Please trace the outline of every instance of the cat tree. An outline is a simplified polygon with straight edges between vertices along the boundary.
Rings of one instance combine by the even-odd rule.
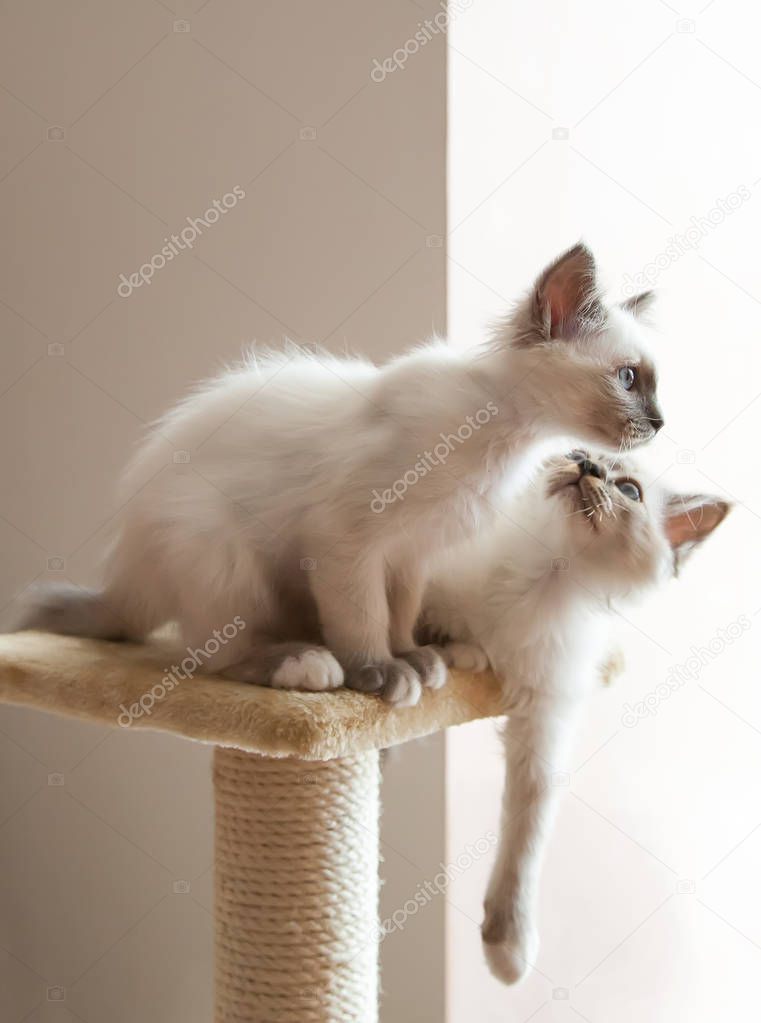
[[[499,691],[493,676],[453,672],[442,690],[425,692],[418,707],[394,710],[376,698],[345,690],[326,694],[287,692],[200,676],[169,686],[164,682],[166,656],[150,648],[29,632],[0,636],[0,701],[122,727],[165,731],[214,746],[215,840],[215,1023],[372,1023],[377,1020],[378,964],[377,902],[378,884],[379,750],[461,723],[500,714]]]

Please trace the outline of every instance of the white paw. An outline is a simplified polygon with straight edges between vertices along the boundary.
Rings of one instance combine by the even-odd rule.
[[[504,930],[499,917],[489,919],[488,914],[482,929],[483,949],[487,963],[493,975],[506,984],[514,984],[520,981],[534,965],[539,947],[539,939],[534,929],[530,927],[522,934],[516,933],[515,928],[509,926]]]
[[[447,682],[447,666],[439,649],[433,646],[424,646],[399,654],[399,658],[406,661],[417,673],[423,688],[439,689]]]
[[[344,682],[343,668],[328,650],[310,650],[296,656],[287,657],[272,675],[271,686],[275,688],[316,691],[323,691],[339,688]]]
[[[378,693],[384,701],[397,707],[408,707],[416,705],[420,700],[422,692],[421,680],[416,670],[405,659],[398,658],[382,661],[374,661],[349,670],[346,680],[347,687],[365,693]]]
[[[469,643],[453,642],[448,644],[443,648],[446,661],[449,666],[458,670],[476,672],[482,672],[488,669],[488,658],[481,648]]]
[[[483,943],[485,957],[490,970],[493,975],[504,983],[509,985],[517,983],[525,976],[532,964],[529,959],[516,949],[506,943],[502,944],[491,944]]]
[[[403,671],[396,675],[386,690],[382,694],[386,701],[397,707],[412,707],[419,703],[423,691],[418,674],[411,669],[408,673]]]

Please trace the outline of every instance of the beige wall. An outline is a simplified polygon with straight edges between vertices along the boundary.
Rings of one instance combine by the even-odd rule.
[[[283,335],[382,357],[445,325],[444,268],[445,50],[438,36],[381,84],[370,81],[370,68],[410,38],[430,4],[410,0],[246,3],[241,0],[176,1],[30,0],[5,6],[0,27],[0,326],[0,461],[4,483],[0,499],[0,605],[40,577],[92,582],[108,522],[118,511],[112,483],[147,421],[251,339],[278,342]],[[3,1023],[135,1023],[206,1023],[211,1015],[211,805],[208,752],[181,741],[104,729],[7,708],[0,711],[0,1013]],[[435,872],[443,853],[443,747],[438,741],[409,748],[388,766],[384,823],[384,913],[389,913]],[[433,905],[384,945],[385,1018],[398,1023],[443,1019],[443,906]],[[247,195],[145,284],[122,298],[116,285],[162,249],[165,238],[239,185]]]

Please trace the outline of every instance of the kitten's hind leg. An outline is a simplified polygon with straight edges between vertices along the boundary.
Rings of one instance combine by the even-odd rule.
[[[337,660],[326,648],[310,643],[294,641],[277,642],[257,637],[249,647],[246,658],[224,669],[220,674],[230,679],[283,689],[313,691],[324,691],[338,688],[343,684],[344,678],[343,670]]]
[[[200,603],[187,606],[181,625],[186,651],[197,658],[201,671],[231,679],[275,688],[312,691],[335,689],[344,683],[343,669],[330,651],[316,642],[284,641],[268,634],[268,630],[277,631],[277,611],[273,601],[267,599],[265,588],[260,588],[256,611],[250,611],[248,615],[233,615],[231,609],[218,607],[214,619],[200,612]],[[241,597],[235,605],[241,607],[251,603]]]
[[[223,595],[215,600],[213,591],[204,598],[197,590],[185,595],[180,622],[185,650],[195,657],[204,673],[276,688],[312,691],[335,689],[343,684],[343,670],[334,656],[317,641],[284,641],[288,619],[293,623],[293,608],[284,608],[267,580],[266,574],[254,562],[244,584],[227,586]]]

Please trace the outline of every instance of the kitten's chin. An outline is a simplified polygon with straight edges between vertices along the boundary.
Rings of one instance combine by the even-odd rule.
[[[572,527],[597,533],[604,529],[608,522],[613,520],[613,509],[611,500],[605,488],[593,484],[585,477],[581,479],[575,478],[570,482],[566,482],[549,492],[562,503],[564,516]]]
[[[621,442],[622,450],[632,450],[643,446],[651,441],[656,435],[656,430],[649,428],[643,432],[639,431],[625,435]]]
[[[620,421],[616,424],[610,424],[611,428],[610,433],[606,428],[607,424],[595,425],[592,429],[592,442],[613,453],[621,454],[643,446],[651,441],[656,435],[657,431],[647,423],[639,423],[635,424],[630,422],[623,424]]]

